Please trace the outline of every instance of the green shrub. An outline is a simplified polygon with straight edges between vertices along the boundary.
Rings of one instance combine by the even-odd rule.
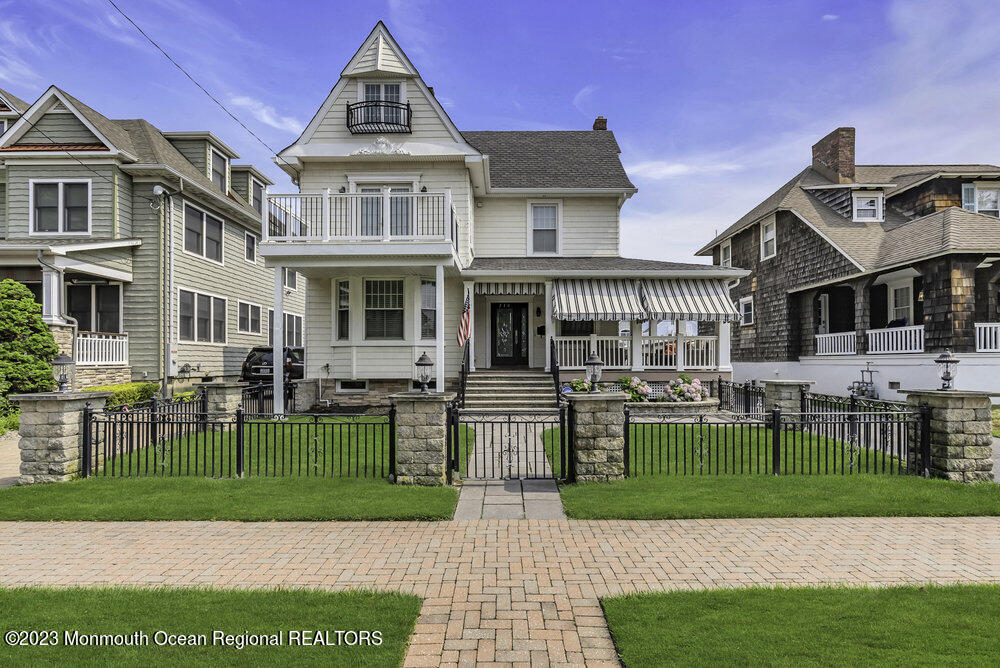
[[[0,393],[4,398],[9,394],[51,391],[56,386],[50,361],[58,354],[58,348],[52,335],[41,316],[41,306],[35,302],[32,292],[21,283],[10,279],[0,280]],[[0,408],[0,415],[9,414],[6,402]]]
[[[16,431],[19,427],[19,410],[15,408],[11,408],[9,412],[5,413],[0,413],[0,436],[10,431]]]
[[[155,396],[160,386],[156,383],[129,382],[119,384],[86,388],[86,391],[105,391],[113,393],[107,398],[105,406],[129,405],[148,401]]]

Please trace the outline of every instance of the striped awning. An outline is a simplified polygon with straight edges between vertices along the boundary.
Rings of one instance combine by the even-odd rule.
[[[553,318],[560,320],[576,321],[599,320],[641,320],[646,318],[636,283],[630,279],[565,279],[553,281]]]
[[[544,294],[544,284],[536,282],[477,282],[475,285],[475,294],[490,295],[535,295]]]
[[[643,304],[650,318],[664,320],[678,320],[736,322],[740,317],[729,297],[729,292],[722,280],[716,279],[641,279]]]

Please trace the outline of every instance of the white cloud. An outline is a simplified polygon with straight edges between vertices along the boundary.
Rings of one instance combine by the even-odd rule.
[[[657,180],[665,180],[683,176],[702,174],[716,174],[722,172],[740,171],[744,168],[740,164],[721,162],[714,163],[710,162],[697,164],[693,163],[675,162],[667,160],[646,160],[626,166],[627,173],[640,179]]]
[[[293,134],[300,134],[304,128],[304,123],[292,117],[280,115],[274,108],[248,96],[235,96],[230,100],[233,105],[248,110],[255,119],[271,127]]]
[[[572,103],[574,107],[582,113],[586,114],[589,112],[583,107],[598,88],[596,85],[586,85],[577,92],[573,98]]]
[[[839,19],[839,16],[835,14],[825,14],[821,17],[823,21],[834,21]]]

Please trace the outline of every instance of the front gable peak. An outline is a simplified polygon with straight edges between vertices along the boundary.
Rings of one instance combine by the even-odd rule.
[[[391,35],[381,20],[375,27],[341,73],[345,77],[354,77],[366,75],[380,75],[418,77],[419,75],[416,69]]]

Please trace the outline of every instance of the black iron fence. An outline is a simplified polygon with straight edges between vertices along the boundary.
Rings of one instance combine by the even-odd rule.
[[[767,411],[763,386],[757,384],[756,380],[750,380],[743,383],[735,383],[731,381],[719,378],[717,382],[717,391],[721,410],[747,415],[764,416]]]
[[[84,412],[84,425],[81,470],[83,476],[122,477],[191,476],[218,478],[299,476],[369,478],[395,477],[395,408],[382,415],[274,415],[269,412],[253,413],[240,409],[233,413],[177,413],[149,411],[111,412],[87,407]]]
[[[853,395],[847,397],[815,393],[803,393],[801,412],[806,413],[863,413],[896,412],[909,410],[907,404],[903,402],[894,402],[860,397]]]
[[[272,383],[261,383],[243,388],[242,395],[242,404],[245,411],[250,414],[268,414],[274,412],[274,389]],[[284,385],[285,404],[285,412],[289,412],[294,405],[296,393],[296,383],[286,381]]]
[[[764,415],[741,414],[661,415],[633,415],[625,408],[625,471],[627,476],[662,475],[744,475],[761,474],[790,475],[907,474],[927,476],[930,461],[929,412],[925,408],[915,411],[845,412],[784,414],[777,408]]]

